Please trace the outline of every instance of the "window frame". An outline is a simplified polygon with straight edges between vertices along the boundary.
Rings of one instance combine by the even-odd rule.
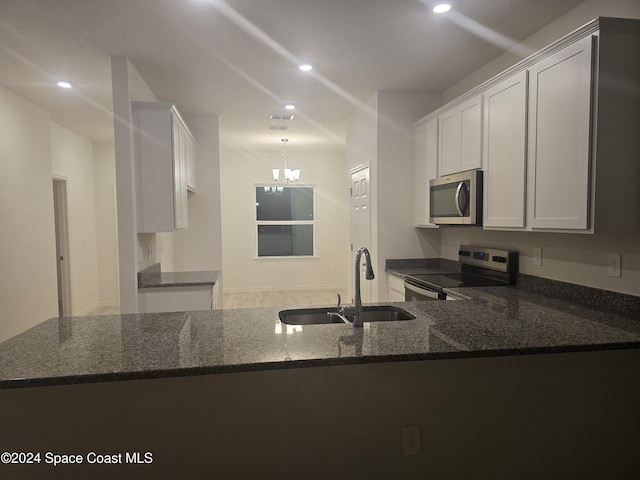
[[[314,259],[318,258],[317,251],[317,184],[294,184],[260,183],[255,183],[253,191],[254,203],[254,233],[255,237],[254,248],[254,260],[277,260],[277,261],[294,259],[299,260]],[[312,188],[313,216],[313,220],[298,220],[284,221],[280,220],[272,221],[258,220],[257,215],[257,206],[256,189],[267,187],[298,188]],[[312,233],[313,251],[312,255],[297,255],[259,256],[259,240],[258,229],[260,225],[312,225],[313,235]]]

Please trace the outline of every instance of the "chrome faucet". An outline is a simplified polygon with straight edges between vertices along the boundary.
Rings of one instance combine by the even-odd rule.
[[[366,263],[366,271],[365,276],[368,281],[374,279],[374,274],[371,261],[370,253],[366,247],[362,247],[356,252],[355,265],[355,306],[350,309],[349,313],[354,315],[353,327],[363,327],[364,314],[361,296],[361,279],[360,264],[362,255],[364,252]]]

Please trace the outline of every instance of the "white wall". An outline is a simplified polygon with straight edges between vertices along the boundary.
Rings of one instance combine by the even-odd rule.
[[[377,222],[378,252],[378,272],[384,272],[384,259],[399,258],[438,257],[438,251],[428,239],[438,241],[438,233],[431,230],[422,232],[414,227],[414,182],[415,134],[414,123],[430,111],[440,106],[440,96],[423,92],[406,92],[378,91],[377,183],[375,187],[378,199]],[[378,298],[385,299],[389,290],[385,275],[378,275]]]
[[[49,113],[0,86],[0,224],[0,237],[2,273],[0,277],[0,342],[57,314],[56,263],[51,160],[51,138]]]
[[[115,170],[115,154],[113,142],[94,142],[93,146],[94,162],[94,178],[95,186],[97,251],[98,269],[98,298],[101,306],[119,306],[118,273],[118,256],[117,233]]]
[[[484,246],[503,247],[520,251],[520,272],[526,274],[640,296],[640,235],[599,235],[559,234],[528,232],[508,232],[486,231],[478,228],[464,229],[441,228],[441,245],[443,258],[457,259],[458,244],[462,243]],[[608,277],[606,271],[607,253],[621,253],[621,277]],[[534,247],[541,247],[543,251],[542,267],[533,265],[533,251]]]
[[[188,201],[189,228],[173,232],[173,253],[174,271],[222,270],[222,236],[221,219],[220,166],[218,119],[216,115],[199,116],[185,115],[184,119],[196,140],[196,167],[195,171],[197,188],[197,193],[189,194]]]
[[[94,182],[94,167],[92,142],[57,124],[51,122],[51,155],[53,176],[66,180],[69,247],[69,261],[71,296],[71,315],[82,315],[97,307],[99,302],[96,222],[96,202]]]
[[[599,16],[627,18],[640,18],[640,2],[636,0],[587,0],[534,34],[506,53],[502,55],[443,92],[443,103],[449,102],[523,59],[589,22]]]
[[[387,294],[386,276],[382,275],[385,259],[394,258],[434,257],[439,255],[438,233],[418,231],[413,226],[413,187],[415,122],[440,105],[440,95],[422,92],[378,91],[349,118],[347,129],[347,163],[350,169],[365,163],[370,164],[371,251],[374,271],[378,273],[375,280],[372,300],[385,299]]]
[[[254,152],[226,151],[221,153],[222,230],[224,286],[226,292],[270,289],[345,288],[347,280],[346,265],[345,261],[349,235],[348,206],[349,202],[345,177],[346,165],[344,155],[332,153],[298,153],[288,152],[289,167],[302,168],[300,184],[317,184],[316,208],[317,216],[316,224],[317,258],[265,259],[256,259],[255,183],[273,183],[271,168],[282,168],[282,159],[279,153],[262,154]]]
[[[369,245],[365,245],[371,253],[372,265],[376,279],[361,284],[361,292],[363,301],[367,302],[374,301],[377,297],[377,283],[380,277],[380,271],[379,267],[382,262],[377,255],[378,247],[377,224],[378,220],[377,211],[378,199],[376,186],[378,176],[376,168],[378,153],[377,143],[378,127],[378,93],[376,92],[366,102],[361,105],[348,120],[346,128],[346,155],[348,170],[365,165],[369,166],[369,192],[370,240]],[[354,279],[353,275],[354,255],[349,251],[345,259],[349,269],[347,298],[354,298]],[[354,245],[354,250],[359,247]],[[349,203],[349,215],[351,207]],[[351,179],[347,178],[349,184]]]
[[[66,180],[70,258],[71,314],[81,315],[101,305],[117,305],[117,247],[115,235],[115,185],[113,143],[96,144],[50,120],[48,112],[0,86],[0,219],[3,225],[0,241],[3,274],[0,281],[0,342],[57,314],[57,290],[53,195],[53,177]]]
[[[479,229],[441,229],[442,257],[457,259],[457,247],[460,242],[492,246],[503,246],[515,248],[522,253],[520,266],[523,273],[625,293],[640,295],[640,235],[590,235],[512,232],[490,232]],[[587,0],[526,40],[513,51],[503,55],[444,92],[443,101],[448,102],[521,60],[526,54],[520,52],[535,52],[599,16],[640,18],[640,2],[627,0]],[[606,276],[606,253],[622,253],[622,278],[614,278]],[[532,255],[533,247],[543,247],[543,263],[541,267],[532,266]]]

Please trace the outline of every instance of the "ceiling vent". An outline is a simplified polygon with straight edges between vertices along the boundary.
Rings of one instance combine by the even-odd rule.
[[[286,120],[288,121],[293,119],[294,117],[294,115],[288,114],[280,115],[282,114],[273,114],[269,115],[269,118],[273,120]]]
[[[270,130],[275,131],[284,131],[288,129],[289,128],[288,126],[280,125],[270,125],[269,128]]]

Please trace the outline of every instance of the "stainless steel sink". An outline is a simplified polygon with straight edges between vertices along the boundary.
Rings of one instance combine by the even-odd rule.
[[[338,315],[337,307],[332,308],[323,307],[319,308],[289,309],[279,311],[279,317],[282,323],[293,325],[309,325],[318,324],[345,323]],[[385,305],[381,306],[372,305],[363,307],[364,313],[364,322],[397,321],[411,320],[417,318],[405,310],[398,307]],[[347,314],[343,316],[352,323],[353,319],[352,315]]]

